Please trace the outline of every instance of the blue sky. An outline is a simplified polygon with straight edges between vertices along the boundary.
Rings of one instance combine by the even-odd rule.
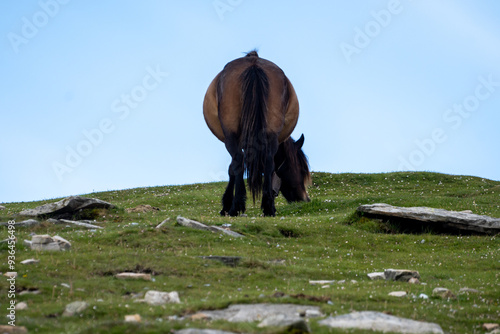
[[[46,199],[106,190],[226,180],[230,159],[224,147],[206,127],[202,114],[203,97],[210,82],[226,63],[255,48],[259,49],[259,55],[278,64],[291,80],[298,94],[301,113],[293,137],[305,136],[304,150],[314,171],[366,173],[417,170],[470,175],[500,180],[500,61],[500,1],[404,0],[374,1],[267,1],[233,0],[179,1],[113,1],[41,0],[37,1],[4,1],[0,2],[1,76],[0,203]]]

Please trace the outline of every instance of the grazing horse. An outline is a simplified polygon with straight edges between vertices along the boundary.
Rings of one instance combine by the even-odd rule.
[[[214,135],[224,143],[232,159],[229,169],[229,181],[223,197],[221,215],[235,216],[245,212],[246,198],[246,190],[243,177],[246,171],[248,186],[254,199],[262,193],[261,207],[265,216],[275,216],[276,211],[274,202],[279,190],[289,202],[310,200],[306,188],[311,179],[306,157],[302,151],[304,136],[295,142],[290,136],[298,120],[299,108],[297,97],[293,86],[282,70],[275,64],[258,56],[257,51],[251,51],[243,57],[229,62],[210,84],[204,98],[203,111],[206,123]]]

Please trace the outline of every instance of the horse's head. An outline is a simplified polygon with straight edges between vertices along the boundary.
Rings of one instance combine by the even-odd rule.
[[[279,189],[288,202],[303,201],[309,202],[310,200],[307,192],[307,188],[311,183],[311,178],[307,158],[303,152],[302,148],[304,141],[304,134],[295,142],[291,137],[282,143],[280,145],[277,153],[275,157],[275,172],[281,181],[281,185],[277,182]]]

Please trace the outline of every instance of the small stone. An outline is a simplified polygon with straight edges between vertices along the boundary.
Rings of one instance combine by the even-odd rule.
[[[30,264],[39,263],[40,261],[41,260],[31,259],[27,259],[22,261],[19,263],[24,264]]]
[[[163,220],[160,224],[156,226],[156,229],[158,229],[162,227],[164,225],[170,221],[170,218],[166,218],[168,219]]]
[[[366,275],[372,280],[385,280],[385,276],[384,272],[373,272]]]
[[[480,292],[479,290],[468,288],[462,288],[459,290],[459,294],[479,294]]]
[[[17,272],[7,272],[2,275],[5,276],[9,278],[16,278],[18,276]]]
[[[116,274],[115,277],[119,279],[141,279],[151,281],[152,279],[151,274],[140,273],[124,272],[122,273]]]
[[[144,301],[150,305],[163,305],[167,303],[180,303],[178,292],[175,291],[171,292],[163,292],[159,291],[149,290],[145,295]]]
[[[40,294],[40,290],[36,289],[32,290],[24,290],[19,293],[19,297],[20,296],[28,294],[36,294],[34,295]]]
[[[482,326],[483,329],[487,331],[491,331],[496,329],[499,328],[500,328],[500,325],[496,323],[484,323]]]
[[[333,280],[309,280],[309,284],[314,285],[322,285],[333,284],[337,281]]]
[[[415,271],[403,269],[388,269],[384,271],[386,281],[387,280],[408,282],[411,278],[415,278],[420,279],[420,276],[418,272],[419,271]]]
[[[67,305],[62,315],[65,316],[72,316],[76,314],[80,314],[81,313],[89,307],[89,304],[85,302],[81,301],[76,301]]]
[[[20,302],[16,304],[15,309],[18,310],[24,310],[28,308],[28,306],[26,302]]]
[[[419,284],[420,282],[418,278],[414,277],[413,277],[409,279],[408,283],[413,284]]]
[[[0,210],[4,210],[7,208],[4,206],[0,205]]]
[[[20,326],[2,325],[0,325],[0,333],[5,334],[27,334],[28,332],[25,326]]]
[[[393,291],[395,292],[391,292],[390,291],[389,296],[398,297],[403,297],[407,295],[407,292],[405,291]]]
[[[191,316],[190,317],[191,320],[210,320],[211,318],[211,317],[203,313],[197,313]]]
[[[434,289],[432,293],[433,296],[438,297],[445,299],[456,299],[456,297],[449,289],[440,287],[438,287]]]
[[[60,285],[67,288],[71,288],[71,286],[69,284],[65,283],[61,283]]]
[[[134,314],[132,315],[125,315],[125,322],[141,322],[142,320],[141,316],[138,314]]]
[[[429,299],[429,296],[423,293],[420,293],[418,297],[422,299]]]

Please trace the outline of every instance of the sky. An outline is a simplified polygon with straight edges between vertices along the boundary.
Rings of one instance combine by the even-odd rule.
[[[90,1],[66,0],[14,1],[0,1],[0,75],[0,203],[49,199],[94,192],[152,186],[175,185],[226,180],[230,158],[223,145],[207,128],[202,113],[203,98],[210,82],[225,64],[256,48],[260,55],[281,67],[295,87],[300,105],[300,117],[292,137],[305,136],[304,149],[312,170],[335,173],[374,173],[400,171],[428,171],[500,180],[500,20],[500,1],[431,0],[336,1],[193,0],[181,1],[159,0],[132,1],[128,0]]]

